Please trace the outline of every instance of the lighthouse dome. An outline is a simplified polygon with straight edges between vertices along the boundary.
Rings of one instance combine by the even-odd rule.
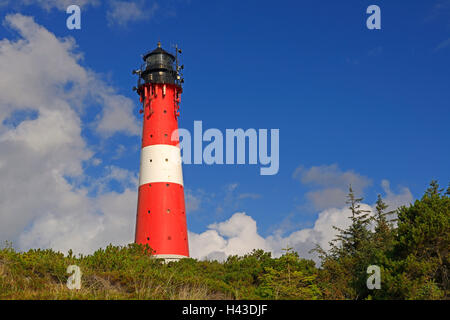
[[[143,57],[146,65],[145,69],[142,74],[142,78],[147,82],[154,83],[175,83],[176,77],[176,72],[174,66],[175,60],[175,56],[162,49],[160,43],[158,43],[158,47],[152,51],[147,53]]]

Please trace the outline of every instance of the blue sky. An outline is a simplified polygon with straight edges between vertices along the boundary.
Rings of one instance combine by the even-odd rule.
[[[121,1],[81,4],[81,30],[67,30],[66,25],[65,1],[54,0],[47,3],[39,1],[32,5],[23,2],[7,3],[0,8],[1,19],[14,12],[33,17],[35,22],[60,39],[71,36],[76,45],[71,52],[82,54],[79,66],[94,73],[118,95],[132,101],[134,121],[140,126],[138,97],[131,89],[137,80],[130,72],[142,63],[140,55],[154,48],[159,39],[165,49],[176,43],[183,49],[182,62],[185,66],[185,81],[181,107],[180,127],[192,130],[194,120],[202,120],[204,129],[251,128],[280,128],[280,171],[274,176],[259,176],[259,165],[184,165],[183,170],[189,208],[188,227],[192,233],[201,234],[212,224],[227,221],[235,212],[243,212],[257,223],[258,234],[265,239],[274,235],[286,238],[291,232],[312,227],[323,210],[340,207],[340,203],[320,204],[320,200],[340,195],[347,182],[355,182],[366,203],[373,204],[378,193],[407,200],[420,197],[431,179],[438,179],[445,187],[450,179],[450,58],[450,1],[305,1],[151,1],[134,1],[130,10],[136,14],[113,10]],[[139,169],[140,132],[133,126],[104,135],[96,130],[95,124],[104,110],[100,102],[86,99],[83,111],[77,113],[81,123],[81,138],[93,153],[82,160],[82,173],[63,175],[73,188],[85,189],[88,197],[94,198],[114,192],[120,194],[133,188],[133,180]],[[4,127],[15,128],[24,120],[32,121],[37,115],[30,111],[13,114],[10,109],[3,122]],[[381,8],[381,30],[368,30],[366,8],[374,3]],[[4,23],[0,31],[0,39],[20,40],[22,36]],[[123,169],[121,179],[106,178],[112,167]],[[42,212],[36,212],[23,230],[31,230]],[[100,180],[105,182],[101,188],[91,186]],[[225,238],[227,233],[217,226],[216,231]],[[35,242],[29,239],[23,242],[32,246]],[[102,163],[93,166],[93,158]],[[20,238],[20,231],[13,239]]]

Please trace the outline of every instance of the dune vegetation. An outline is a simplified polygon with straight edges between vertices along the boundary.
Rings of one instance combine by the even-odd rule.
[[[377,202],[375,215],[369,215],[359,207],[362,199],[356,198],[350,187],[347,202],[352,213],[350,227],[345,230],[337,229],[338,234],[327,251],[319,247],[315,249],[322,261],[319,268],[314,261],[301,258],[292,248],[286,248],[282,257],[272,257],[270,253],[258,250],[243,256],[229,256],[226,261],[201,261],[191,258],[167,263],[152,257],[150,247],[134,244],[126,246],[109,246],[90,255],[75,255],[71,252],[65,255],[50,249],[18,252],[9,244],[0,250],[0,299],[208,299],[404,299],[448,299],[449,282],[448,277],[450,237],[450,187],[444,192],[434,180],[422,197],[409,206],[390,212],[380,196]],[[367,289],[367,268],[371,264],[380,268],[381,282],[380,289]],[[69,276],[66,269],[71,265],[77,265],[82,272],[80,289],[68,289],[67,284]]]

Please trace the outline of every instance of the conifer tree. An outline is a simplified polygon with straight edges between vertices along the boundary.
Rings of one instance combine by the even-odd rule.
[[[351,212],[350,221],[351,219],[351,224],[348,229],[342,229],[334,226],[334,228],[340,232],[333,241],[341,244],[340,249],[341,253],[353,255],[360,249],[364,242],[368,241],[370,233],[367,228],[370,221],[369,210],[365,210],[361,209],[361,202],[364,198],[357,198],[354,193],[354,192],[350,184],[346,202],[348,205]],[[334,251],[339,250],[336,245],[332,244]]]
[[[440,195],[440,194],[443,190],[444,189],[439,189],[439,185],[437,181],[436,180],[432,180],[430,183],[430,185],[427,189],[425,193],[425,196],[427,196],[431,198],[436,196]]]
[[[394,214],[396,211],[387,211],[388,205],[383,201],[382,197],[378,193],[375,210],[375,214],[373,218],[375,225],[374,234],[374,238],[376,247],[384,249],[388,247],[392,244],[393,236],[393,228],[392,223],[393,219],[388,219],[389,216]]]

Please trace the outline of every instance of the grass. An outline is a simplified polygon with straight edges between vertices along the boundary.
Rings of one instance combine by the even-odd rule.
[[[134,244],[122,247],[111,245],[104,249],[99,249],[91,255],[80,255],[75,257],[71,252],[67,255],[51,250],[30,250],[26,252],[17,252],[9,246],[0,250],[0,299],[164,299],[175,300],[262,299],[273,299],[272,291],[276,287],[276,297],[279,297],[280,290],[275,285],[278,279],[267,280],[274,267],[282,270],[285,266],[286,261],[270,257],[270,253],[266,253],[260,250],[242,257],[232,256],[226,262],[210,261],[198,261],[194,259],[183,259],[177,262],[164,263],[160,260],[152,257],[150,248]],[[82,272],[81,289],[69,290],[66,284],[70,275],[66,271],[69,265],[78,265]],[[291,267],[311,276],[316,272],[313,262],[301,259],[295,255]],[[312,281],[302,282],[300,278],[293,286],[301,286],[307,289],[312,285]],[[294,295],[286,298],[299,298]]]

